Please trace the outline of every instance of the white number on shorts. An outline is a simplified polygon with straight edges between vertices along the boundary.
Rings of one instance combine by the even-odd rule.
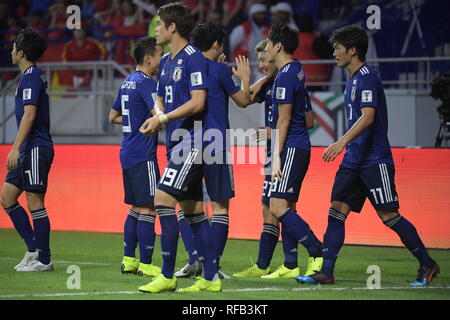
[[[268,187],[269,183],[269,181],[264,181],[263,186],[263,190],[262,195],[265,196],[266,196],[266,191]]]
[[[177,174],[177,170],[170,168],[166,168],[163,175],[161,179],[161,183],[170,187],[171,187],[174,181]]]
[[[30,184],[30,185],[34,184],[32,182],[31,170],[27,170],[24,172],[28,175]]]
[[[379,203],[383,204],[385,203],[381,188],[378,188],[374,189],[370,189],[370,190],[372,193],[376,204],[380,204]],[[378,201],[376,192],[380,193],[379,194],[380,201]]]
[[[124,125],[122,126],[123,132],[131,132],[130,114],[130,110],[126,108],[125,103],[129,101],[129,96],[127,95],[121,95],[121,104],[122,116],[127,116],[128,121],[128,125]]]

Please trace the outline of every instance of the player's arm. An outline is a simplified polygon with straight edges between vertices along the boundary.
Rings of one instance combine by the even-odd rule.
[[[337,141],[329,146],[323,153],[322,158],[325,162],[333,161],[343,150],[345,146],[356,138],[374,122],[376,111],[378,104],[378,88],[382,88],[382,84],[375,74],[371,73],[362,77],[358,86],[358,91],[360,95],[360,107],[362,115],[361,116],[346,133],[346,134]]]
[[[205,106],[206,101],[207,89],[201,89],[197,90],[190,90],[191,99],[187,102],[178,108],[166,114],[168,121],[171,121],[183,118],[192,116],[203,111]]]
[[[322,155],[322,159],[326,162],[332,161],[344,150],[345,146],[356,138],[374,122],[376,111],[376,107],[365,107],[361,109],[362,115],[346,133],[337,141],[329,146]]]
[[[258,95],[258,94],[261,90],[264,84],[268,82],[269,81],[267,77],[266,76],[260,79],[252,85],[250,87],[250,104],[263,102],[265,100]]]
[[[314,113],[311,109],[311,111],[307,111],[305,117],[306,121],[306,125],[307,129],[311,129],[314,128]]]
[[[306,124],[307,129],[311,129],[314,128],[314,123],[315,119],[313,110],[312,109],[312,105],[310,96],[305,86],[306,98],[305,96],[306,108],[306,112],[305,116]]]
[[[113,103],[109,116],[109,122],[112,124],[118,124],[122,125],[123,124],[122,119],[121,97],[120,90],[114,102]]]
[[[165,111],[163,97],[161,96],[156,96],[156,98],[153,109],[151,110],[151,114],[155,116],[156,115],[164,114],[164,109]]]
[[[122,124],[122,116],[121,112],[117,111],[113,109],[111,109],[109,116],[109,122],[112,124]]]
[[[160,114],[149,119],[144,122],[140,129],[140,132],[146,135],[150,135],[155,134],[162,125],[170,121],[192,116],[204,110],[206,98],[207,89],[191,90],[191,99],[187,102],[176,109],[166,114]]]
[[[174,110],[166,114],[160,114],[152,117],[144,122],[140,129],[140,132],[146,135],[150,135],[155,134],[162,125],[170,121],[176,120],[192,116],[203,111],[205,106],[207,93],[207,71],[208,67],[206,58],[200,53],[191,56],[186,69],[187,74],[190,80],[189,84],[189,88],[191,99]],[[158,95],[162,97],[164,95],[162,89],[163,88],[157,88]]]
[[[291,122],[292,106],[292,102],[287,104],[280,104],[278,108],[278,112],[279,114],[277,124],[277,134],[274,151],[273,160],[272,178],[277,177],[280,179],[282,178],[281,165],[281,159],[280,155],[286,141],[288,133],[288,130]]]
[[[34,122],[36,118],[37,110],[37,106],[29,104],[24,106],[24,114],[21,120],[19,127],[18,133],[15,139],[11,150],[7,158],[7,170],[14,170],[18,167],[18,163],[20,155],[20,148],[22,144],[30,132],[33,126]]]

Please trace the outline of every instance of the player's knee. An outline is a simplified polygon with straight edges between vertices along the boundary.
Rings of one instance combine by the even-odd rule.
[[[2,193],[0,197],[0,202],[1,206],[5,209],[10,207],[16,202],[10,201],[12,200],[8,198],[8,196],[3,193]]]
[[[278,225],[278,219],[275,218],[272,214],[268,205],[263,204],[262,207],[263,223],[266,224]]]
[[[212,201],[211,203],[214,215],[215,214],[228,214],[229,204],[229,200],[227,199],[228,200]]]
[[[27,201],[27,205],[29,210],[32,211],[44,208],[45,207],[44,202],[44,194],[42,194],[27,192],[26,195]]]
[[[145,205],[143,206],[132,206],[132,209],[136,212],[140,214],[147,215],[155,215],[155,210],[153,205]]]
[[[283,199],[280,199],[272,198],[270,202],[270,213],[276,218],[278,218],[284,214],[288,208],[287,203],[287,201]]]
[[[0,197],[0,203],[3,208],[8,208],[15,204],[18,200],[18,197],[12,192],[8,192],[7,188],[5,186],[2,190]]]
[[[392,219],[398,215],[399,215],[399,212],[397,210],[393,210],[387,211],[377,210],[377,213],[382,222],[384,222]]]
[[[345,215],[347,217],[350,212],[351,211],[350,206],[345,203],[336,201],[332,201],[331,206],[331,208]]]
[[[155,196],[154,201],[155,206],[160,206],[175,207],[176,203],[177,203],[176,199],[167,193],[161,190],[157,189],[156,192]]]

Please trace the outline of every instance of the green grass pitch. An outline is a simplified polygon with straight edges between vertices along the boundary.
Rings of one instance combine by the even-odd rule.
[[[13,268],[23,257],[25,245],[13,229],[0,229],[0,300],[15,299],[78,299],[82,300],[107,299],[140,299],[155,300],[159,299],[202,300],[265,300],[350,299],[390,299],[450,299],[450,250],[430,250],[430,254],[440,264],[441,273],[429,286],[418,288],[409,287],[408,283],[415,280],[418,265],[407,249],[358,246],[344,246],[340,253],[335,274],[336,284],[331,286],[300,285],[293,279],[284,279],[278,280],[255,278],[223,280],[222,293],[176,293],[145,294],[137,292],[138,287],[149,282],[151,278],[134,275],[121,275],[120,264],[123,252],[123,235],[117,234],[52,231],[51,236],[51,247],[55,268],[55,272],[31,273],[14,272]],[[258,241],[229,239],[221,262],[223,271],[230,275],[247,267],[257,259]],[[381,271],[381,290],[368,290],[366,285],[369,275],[366,268],[371,265],[378,265]],[[71,264],[80,267],[81,281],[81,289],[67,289],[67,282],[71,274],[66,271]],[[187,256],[180,238],[178,249],[177,269],[185,264]],[[280,242],[275,252],[271,267],[275,268],[282,263],[282,250]],[[307,255],[305,249],[299,247],[299,261],[302,273],[305,269]],[[154,257],[154,264],[161,265],[159,238],[157,238]],[[193,283],[195,279],[178,279],[178,287],[186,287]]]

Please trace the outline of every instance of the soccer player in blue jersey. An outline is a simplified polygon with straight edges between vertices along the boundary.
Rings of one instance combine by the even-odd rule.
[[[179,228],[175,211],[175,207],[178,201],[183,210],[185,218],[190,222],[195,244],[204,257],[204,263],[205,275],[215,268],[211,250],[203,245],[208,242],[209,226],[207,218],[203,212],[201,176],[197,171],[202,168],[194,164],[201,160],[200,148],[194,144],[196,140],[201,142],[202,130],[194,126],[194,121],[201,121],[206,102],[207,86],[207,61],[200,51],[189,44],[188,40],[193,27],[193,20],[189,9],[181,3],[170,3],[159,8],[158,13],[160,18],[156,30],[157,43],[162,45],[167,44],[170,50],[161,60],[157,93],[156,108],[165,111],[147,120],[140,129],[143,134],[150,135],[155,134],[164,123],[168,132],[173,132],[170,137],[170,142],[167,146],[169,157],[169,162],[158,184],[155,199],[155,209],[160,219],[162,232],[161,237],[161,246],[163,261],[162,271],[152,282],[138,288],[143,292],[153,292],[172,291],[176,289],[177,283],[174,271],[177,249]],[[221,290],[220,279],[208,282],[212,284],[211,291]]]
[[[42,56],[47,48],[47,42],[41,34],[31,28],[27,28],[21,31],[14,42],[11,54],[12,62],[19,67],[22,74],[16,90],[15,101],[15,110],[18,132],[10,152],[7,157],[7,167],[8,171],[1,195],[1,204],[11,219],[17,231],[24,241],[28,249],[22,261],[14,269],[21,272],[48,271],[53,271],[53,265],[50,258],[51,254],[49,244],[50,224],[44,202],[48,183],[48,177],[54,154],[52,138],[50,134],[49,107],[49,98],[47,92],[47,82],[44,72],[35,65],[36,61]],[[33,228],[25,210],[18,202],[18,198],[25,190],[28,206],[33,222]]]
[[[414,226],[398,213],[399,203],[394,181],[395,169],[387,134],[388,124],[386,99],[378,71],[364,62],[368,46],[368,37],[366,31],[359,26],[351,25],[337,30],[332,34],[330,41],[334,48],[334,56],[338,67],[346,68],[349,76],[344,93],[347,124],[347,132],[336,142],[330,145],[321,156],[325,162],[333,161],[345,148],[346,152],[336,175],[332,191],[327,230],[324,236],[323,251],[324,262],[321,271],[312,276],[300,278],[299,282],[329,284],[334,283],[334,267],[340,249],[344,243],[346,218],[351,211],[360,212],[367,197],[383,223],[397,233],[403,243],[419,262],[418,278],[411,285],[427,285],[439,272],[439,266],[429,255]]]
[[[268,196],[270,200],[270,213],[275,216],[289,236],[302,244],[307,250],[312,261],[316,261],[316,268],[320,268],[322,253],[322,244],[316,237],[308,225],[295,210],[295,204],[298,200],[301,185],[308,168],[310,159],[310,142],[307,125],[308,101],[309,96],[305,86],[303,67],[299,61],[293,59],[292,55],[298,46],[298,42],[295,31],[283,24],[274,24],[270,30],[266,52],[268,60],[273,62],[279,71],[276,74],[271,92],[272,108],[271,128],[276,129],[271,138],[276,140],[272,151],[272,179]],[[293,269],[288,265],[282,265],[277,274],[289,273]]]
[[[109,116],[110,122],[122,125],[123,137],[120,152],[120,159],[123,172],[123,178],[125,198],[124,203],[131,205],[124,227],[124,255],[121,266],[122,273],[136,273],[140,275],[157,276],[160,272],[160,268],[152,264],[152,258],[155,239],[155,212],[153,203],[156,190],[156,185],[160,177],[157,159],[157,135],[148,137],[139,132],[140,127],[151,115],[157,112],[153,109],[156,96],[156,82],[151,77],[158,72],[159,65],[163,51],[161,46],[156,45],[156,39],[145,37],[138,40],[134,46],[133,53],[137,66],[135,71],[125,78],[122,84]],[[139,260],[135,256],[135,249],[139,242]]]
[[[299,275],[298,261],[297,240],[289,235],[284,228],[281,230],[283,250],[285,260],[282,266],[279,266],[274,272],[270,273],[270,264],[280,233],[278,220],[270,213],[270,198],[268,197],[271,184],[271,127],[274,127],[272,107],[273,108],[271,93],[274,77],[278,70],[274,64],[267,59],[265,50],[268,40],[266,39],[259,42],[255,48],[258,53],[259,66],[265,76],[251,87],[252,98],[252,103],[264,101],[265,107],[265,127],[261,127],[257,135],[257,140],[266,140],[266,160],[264,165],[265,177],[263,185],[262,196],[263,229],[260,236],[258,258],[255,264],[243,271],[233,274],[234,277],[259,277],[272,279],[289,278]],[[321,259],[309,258],[307,269],[304,274],[309,275],[320,268]],[[308,104],[306,110],[306,125],[308,129],[314,127],[314,116],[311,107],[310,101],[308,95]],[[293,202],[289,204],[292,209],[296,211],[296,203]]]
[[[248,59],[242,56],[236,58],[237,67],[231,69],[224,63],[218,62],[219,58],[223,58],[223,46],[225,31],[219,24],[212,22],[206,22],[195,27],[191,34],[192,44],[202,51],[208,62],[208,81],[207,104],[204,114],[203,126],[204,134],[204,163],[202,167],[202,171],[208,195],[211,201],[213,212],[211,219],[210,243],[213,248],[213,253],[219,276],[225,277],[223,272],[219,270],[219,263],[227,241],[229,220],[229,203],[234,194],[234,188],[230,149],[227,132],[229,128],[228,107],[229,96],[240,108],[248,105],[250,101],[250,90],[249,81],[251,72]],[[202,279],[190,287],[183,291],[195,291],[202,288]],[[242,89],[234,83],[232,78],[233,72],[241,81]],[[209,278],[205,269],[205,279]]]

